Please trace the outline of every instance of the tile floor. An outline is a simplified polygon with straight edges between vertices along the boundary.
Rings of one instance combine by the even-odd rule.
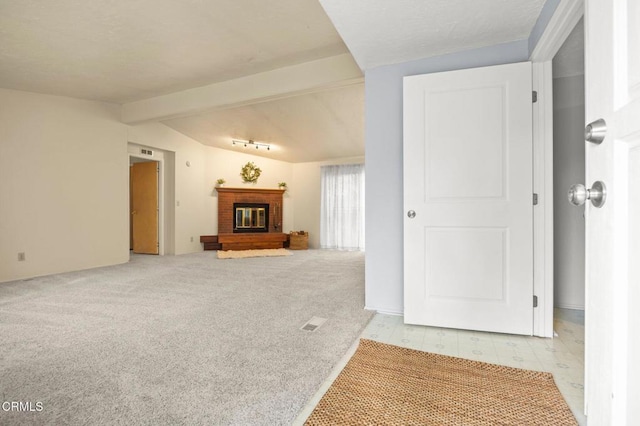
[[[557,335],[554,339],[428,327],[403,324],[403,317],[377,313],[362,333],[361,337],[399,346],[442,354],[526,369],[551,372],[559,389],[569,405],[580,425],[587,425],[583,412],[584,386],[584,311],[559,309],[555,310],[554,329]],[[353,353],[350,353],[321,390],[316,398],[309,403],[310,410],[305,410],[299,419],[305,419],[347,361]]]

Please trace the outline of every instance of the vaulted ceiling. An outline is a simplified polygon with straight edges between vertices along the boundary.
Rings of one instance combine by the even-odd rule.
[[[85,0],[0,0],[0,87],[129,105],[207,86],[272,72],[292,66],[351,53],[362,70],[379,66],[528,38],[544,4],[544,0],[252,0],[139,0],[135,1]],[[258,154],[291,162],[312,161],[364,154],[364,83],[352,80],[348,84],[324,83],[308,90],[234,103],[191,109],[157,119],[204,144],[231,149],[230,138],[251,139],[273,143],[275,150]]]

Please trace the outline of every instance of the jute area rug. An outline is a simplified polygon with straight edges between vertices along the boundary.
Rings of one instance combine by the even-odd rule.
[[[283,248],[279,249],[266,249],[244,250],[229,250],[225,251],[219,250],[217,252],[217,257],[220,259],[235,259],[242,258],[261,257],[284,256],[289,256],[293,254],[290,251]]]
[[[496,365],[398,347],[369,340],[361,339],[358,349],[323,397],[307,420],[306,425],[490,425],[578,425],[556,385],[551,374]]]

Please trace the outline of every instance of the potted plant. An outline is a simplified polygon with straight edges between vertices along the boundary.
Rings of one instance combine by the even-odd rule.
[[[287,188],[287,183],[285,182],[280,182],[279,184],[278,182],[279,189],[284,190],[288,189]]]
[[[218,178],[216,182],[218,187],[224,187],[224,185],[226,182],[227,181],[223,178]]]

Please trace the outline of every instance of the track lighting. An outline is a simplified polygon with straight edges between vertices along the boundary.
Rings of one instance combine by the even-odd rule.
[[[258,142],[251,140],[246,141],[242,140],[232,139],[232,145],[240,144],[244,146],[246,148],[247,146],[251,147],[255,147],[255,149],[259,149],[261,147],[266,148],[269,152],[270,150],[270,144],[266,143]]]

